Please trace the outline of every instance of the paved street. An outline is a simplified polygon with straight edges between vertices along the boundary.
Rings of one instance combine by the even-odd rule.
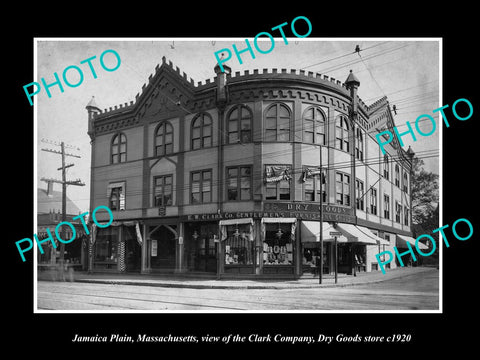
[[[342,287],[318,288],[252,289],[205,289],[126,285],[118,284],[38,281],[38,310],[117,310],[121,311],[144,310],[198,310],[205,311],[272,310],[414,310],[439,310],[438,270],[432,269],[427,271],[376,283]]]

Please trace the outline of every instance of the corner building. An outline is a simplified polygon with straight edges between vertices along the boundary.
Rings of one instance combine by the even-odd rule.
[[[167,272],[200,274],[208,273],[223,277],[272,277],[295,278],[315,274],[320,255],[320,239],[323,239],[323,273],[335,272],[334,239],[330,232],[338,232],[338,272],[369,271],[379,270],[375,254],[411,243],[411,210],[410,187],[412,152],[403,150],[396,141],[389,143],[385,157],[373,136],[380,130],[395,126],[386,96],[367,107],[357,95],[360,82],[351,71],[344,83],[317,73],[284,69],[258,70],[232,73],[228,66],[214,68],[215,79],[196,84],[164,57],[134,101],[101,111],[93,99],[86,106],[92,147],[91,170],[91,211],[102,204],[113,211],[114,221],[108,228],[93,229],[89,247],[89,270],[146,273]]]

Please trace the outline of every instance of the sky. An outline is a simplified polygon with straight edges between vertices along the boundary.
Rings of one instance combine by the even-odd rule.
[[[36,187],[47,188],[41,177],[61,179],[61,156],[41,149],[61,149],[56,144],[63,142],[69,145],[67,152],[81,157],[66,157],[66,164],[73,163],[67,170],[67,180],[81,179],[86,186],[67,186],[67,195],[83,211],[89,211],[91,141],[87,133],[88,119],[85,107],[93,95],[98,106],[103,109],[133,101],[157,66],[161,65],[163,55],[196,83],[214,78],[215,52],[228,48],[233,54],[232,43],[240,50],[246,47],[244,38],[208,38],[203,39],[173,38],[116,39],[82,38],[41,38],[34,41],[34,81],[40,83],[43,77],[47,84],[53,83],[55,71],[61,79],[64,69],[72,65],[78,66],[83,72],[83,81],[76,87],[68,87],[62,81],[64,93],[55,85],[50,88],[50,99],[43,88],[34,98],[36,158]],[[438,151],[442,128],[439,122],[439,114],[431,111],[441,106],[441,42],[435,38],[412,39],[380,38],[357,39],[353,38],[288,38],[288,44],[281,38],[275,38],[275,46],[271,52],[264,54],[255,51],[255,59],[247,52],[241,54],[243,65],[234,54],[227,64],[233,72],[257,69],[302,69],[327,75],[344,83],[351,69],[360,82],[358,95],[368,105],[386,95],[391,106],[396,105],[397,113],[393,118],[400,132],[407,130],[406,121],[410,122],[413,128],[416,118],[423,114],[431,114],[437,125],[436,130],[431,136],[418,136],[415,143],[409,134],[403,137],[405,151],[410,145],[415,153],[425,161],[425,170],[439,174],[439,160]],[[108,72],[102,68],[99,61],[102,53],[110,49],[118,52],[121,62],[117,70]],[[105,53],[104,60],[106,68],[115,68],[116,60],[112,53]],[[75,70],[69,70],[66,77],[73,85],[81,80]],[[433,127],[429,121],[419,121],[421,132],[428,133]],[[87,63],[80,62],[93,56],[97,57],[91,61],[97,76],[95,80]],[[270,40],[260,38],[259,47],[265,50],[271,46]],[[61,190],[61,184],[54,184],[54,190]],[[355,49],[358,44],[361,51],[356,54]],[[27,97],[25,106],[29,106]]]

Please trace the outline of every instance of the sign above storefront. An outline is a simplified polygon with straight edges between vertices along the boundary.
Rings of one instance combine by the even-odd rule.
[[[306,202],[274,202],[270,203],[266,202],[264,205],[264,211],[284,211],[307,212],[320,212],[320,204],[316,203]],[[353,216],[354,212],[352,208],[348,207],[341,206],[329,204],[322,204],[323,214],[337,214]]]
[[[287,203],[264,203],[263,211],[245,212],[222,212],[210,214],[201,214],[187,215],[181,218],[185,221],[217,221],[226,219],[257,218],[295,218],[303,220],[316,220],[320,221],[320,211],[319,204],[306,203],[302,202],[289,202]],[[356,218],[353,213],[353,209],[335,205],[323,204],[323,221],[350,223],[356,224]]]

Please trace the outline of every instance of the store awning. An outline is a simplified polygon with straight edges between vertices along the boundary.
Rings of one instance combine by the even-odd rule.
[[[264,223],[293,223],[297,221],[297,219],[295,218],[282,218],[278,217],[280,218],[262,218],[261,222]]]
[[[380,245],[390,245],[390,242],[387,240],[383,239],[376,235],[371,231],[367,228],[362,226],[356,225],[357,228],[368,236],[372,238]]]
[[[356,226],[351,224],[339,223],[336,229],[344,234],[344,235],[348,240],[348,242],[377,245],[377,241],[372,238],[368,236],[363,232]]]
[[[320,222],[316,221],[301,221],[301,239],[302,243],[311,242],[320,242]],[[334,241],[334,237],[329,234],[330,231],[336,231],[331,224],[327,222],[323,222],[322,225],[323,242],[330,242]],[[337,237],[337,242],[341,242],[343,243],[348,242],[348,239],[343,236]]]
[[[220,220],[219,223],[220,226],[224,225],[228,225],[247,224],[252,224],[254,223],[253,218],[240,218],[236,219],[232,219],[224,220]]]
[[[408,236],[402,235],[397,235],[397,248],[407,248],[406,244],[404,243],[408,242],[413,246],[415,246],[416,241],[417,240],[413,238]],[[424,250],[428,249],[428,246],[420,242],[418,242],[418,247],[420,250]],[[400,245],[405,245],[403,246],[398,246]]]

